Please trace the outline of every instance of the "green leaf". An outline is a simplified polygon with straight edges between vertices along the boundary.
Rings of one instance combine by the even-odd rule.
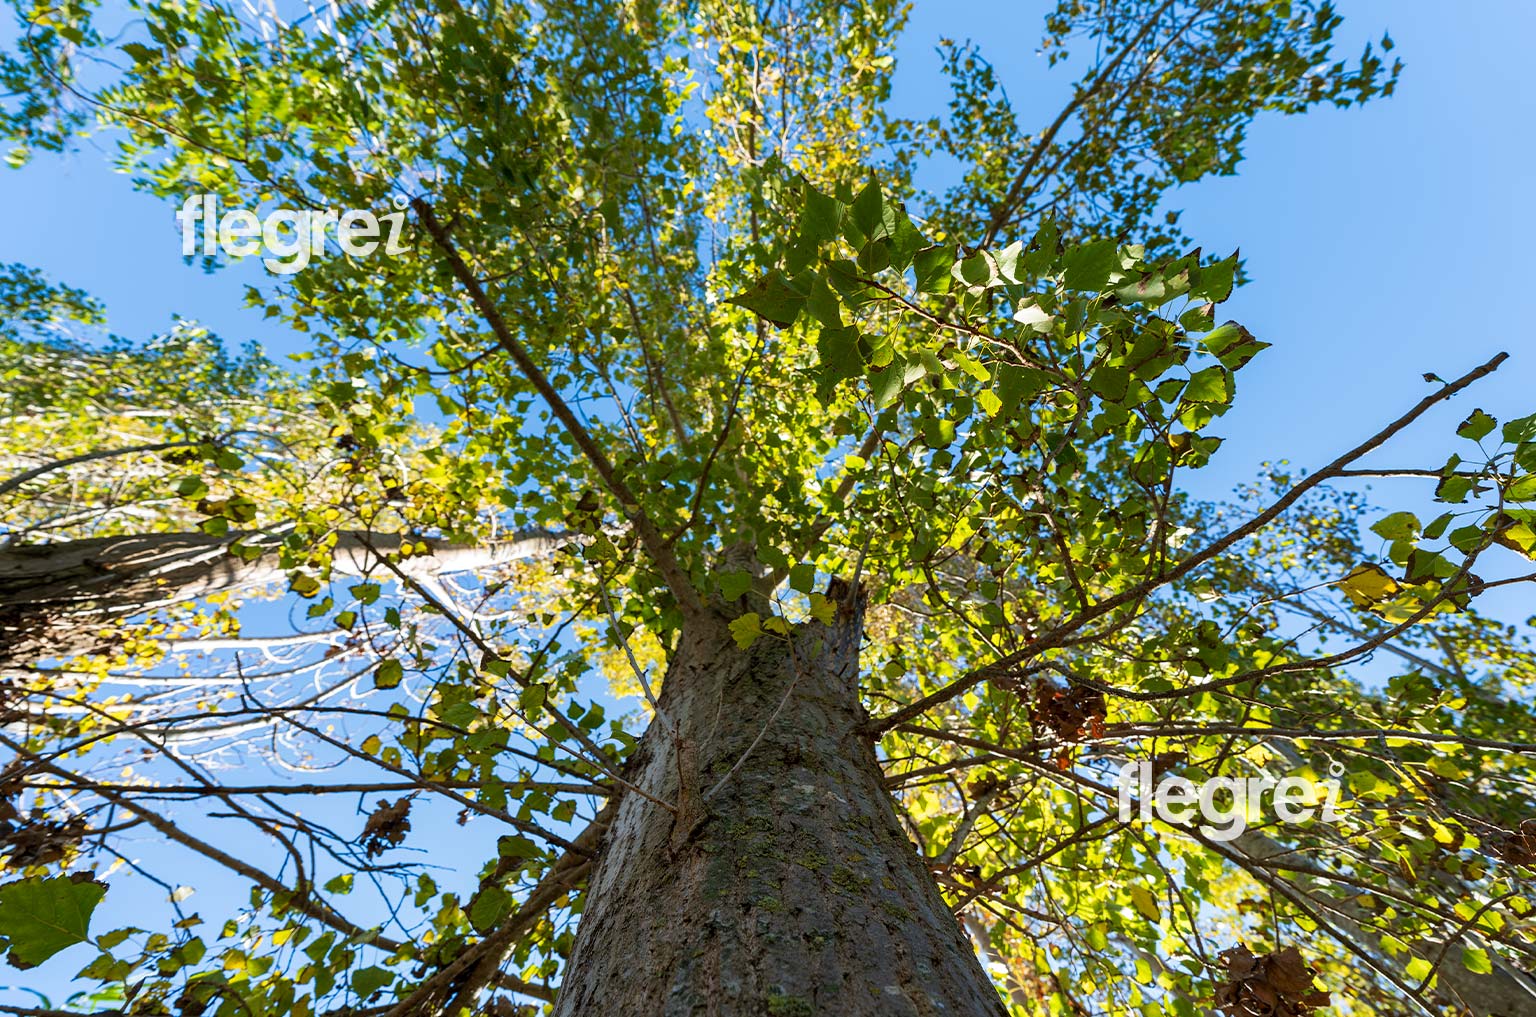
[[[1184,392],[1184,397],[1188,402],[1211,404],[1227,404],[1231,398],[1229,375],[1225,367],[1213,366],[1196,373],[1192,376]]]
[[[1187,310],[1179,317],[1179,323],[1188,331],[1192,333],[1201,333],[1212,329],[1214,322],[1214,304],[1206,303]]]
[[[1502,431],[1502,438],[1506,443],[1517,444],[1536,440],[1536,413],[1532,415],[1510,421],[1504,424]]]
[[[403,667],[400,661],[394,658],[388,658],[380,663],[375,673],[375,686],[381,689],[389,689],[397,687],[401,683],[403,676]]]
[[[809,598],[810,602],[810,613],[813,618],[825,625],[831,625],[835,619],[836,604],[821,593],[812,593]]]
[[[791,588],[799,592],[809,594],[814,588],[816,570],[814,564],[802,562],[795,565],[790,569],[789,582]]]
[[[914,270],[918,292],[922,293],[943,294],[950,291],[952,280],[951,270],[954,262],[954,250],[941,245],[924,248],[916,252],[914,259]]]
[[[803,190],[804,203],[801,215],[801,234],[818,244],[833,240],[839,235],[842,207],[835,198],[823,194],[808,185]]]
[[[777,327],[790,327],[805,305],[807,295],[794,287],[781,271],[774,269],[766,274],[748,290],[730,298],[726,301],[746,308]]]
[[[885,408],[896,400],[907,385],[926,375],[926,369],[919,363],[911,364],[895,358],[889,366],[870,377],[871,396],[878,408]]]
[[[951,276],[965,283],[974,290],[980,290],[997,285],[1000,280],[995,261],[987,251],[980,251],[954,264],[951,272]]]
[[[818,334],[817,345],[821,368],[820,385],[824,392],[823,402],[839,381],[858,377],[864,373],[864,363],[859,351],[859,333],[856,327],[848,326],[839,328],[822,328]]]
[[[1119,286],[1115,291],[1117,298],[1124,303],[1145,303],[1151,306],[1157,306],[1171,298],[1167,282],[1161,272],[1146,273],[1134,281]]]
[[[997,375],[997,388],[1004,407],[1010,412],[1023,401],[1036,395],[1048,386],[1049,379],[1043,372],[1030,368],[1024,368],[1004,363],[997,363],[994,368]]]
[[[1478,525],[1465,525],[1452,530],[1448,539],[1452,545],[1464,553],[1470,553],[1484,543],[1485,531]]]
[[[1412,512],[1401,511],[1389,515],[1371,526],[1371,531],[1388,540],[1413,540],[1420,532],[1420,522]]]
[[[529,838],[519,835],[502,835],[497,842],[497,855],[502,858],[521,859],[535,858],[539,855],[540,851],[537,845]]]
[[[1064,255],[1063,262],[1065,268],[1064,285],[1070,289],[1094,292],[1102,291],[1107,283],[1110,275],[1119,265],[1118,245],[1113,240],[1100,240],[1074,248]]]
[[[1020,324],[1037,332],[1048,332],[1055,321],[1055,317],[1033,302],[1020,304],[1013,315],[1013,319]]]
[[[1479,441],[1493,430],[1497,423],[1496,419],[1486,413],[1478,407],[1457,429],[1457,435],[1475,441]]]
[[[854,199],[850,209],[850,219],[852,224],[858,231],[863,240],[878,239],[883,233],[883,215],[884,199],[877,181],[871,179]],[[860,242],[855,246],[863,246]]]
[[[322,585],[318,579],[306,574],[301,573],[293,575],[290,579],[290,587],[297,595],[307,598],[317,594]],[[224,523],[222,519],[208,521]]]
[[[1123,367],[1113,366],[1104,366],[1095,370],[1088,379],[1088,386],[1097,395],[1108,402],[1117,402],[1126,396],[1130,379],[1130,372]]]
[[[930,447],[936,449],[946,447],[953,442],[956,432],[955,424],[951,420],[932,417],[923,417],[920,422],[924,442]]]
[[[1005,281],[1016,283],[1021,281],[1018,275],[1018,263],[1023,250],[1022,242],[1017,241],[1002,250],[995,253],[994,258],[999,274]]]
[[[1256,355],[1272,345],[1256,339],[1246,328],[1234,321],[1227,321],[1201,338],[1201,342],[1228,370],[1238,370]]]
[[[1191,296],[1198,296],[1212,303],[1221,303],[1230,297],[1234,285],[1239,259],[1239,252],[1235,252],[1227,258],[1199,269],[1199,282],[1191,289]]]
[[[1473,478],[1452,474],[1444,477],[1436,486],[1435,493],[1436,499],[1453,503],[1462,503],[1475,485]]]
[[[1030,277],[1039,277],[1055,272],[1059,243],[1059,226],[1053,221],[1048,219],[1037,230],[1021,260],[1023,267],[1023,275]]]
[[[1095,923],[1084,930],[1084,939],[1093,950],[1100,951],[1108,949],[1109,941],[1104,923]]]
[[[499,886],[493,884],[485,887],[476,895],[470,906],[468,914],[471,924],[477,931],[483,933],[495,927],[510,911],[514,902],[510,894]]]
[[[366,1000],[376,992],[388,985],[395,979],[394,973],[378,966],[370,966],[358,970],[353,973],[351,980],[352,989],[361,999]]]
[[[1491,974],[1493,970],[1491,960],[1487,952],[1481,948],[1469,947],[1462,950],[1462,963],[1468,971],[1479,974]]]
[[[813,283],[807,303],[807,309],[813,317],[823,325],[835,329],[843,326],[840,303],[836,294],[823,278],[818,275]]]
[[[751,573],[741,570],[717,573],[715,577],[723,599],[727,601],[733,601],[743,596],[750,590],[752,582]]]
[[[883,207],[884,231],[890,247],[890,263],[896,269],[903,270],[911,263],[917,251],[925,246],[926,240],[912,222],[901,203],[896,201],[886,201]]]
[[[950,355],[964,372],[975,380],[985,383],[991,380],[990,371],[978,361],[957,350],[951,350]],[[909,372],[907,381],[917,380]]]
[[[88,940],[91,915],[108,889],[106,884],[78,875],[74,877],[27,878],[0,885],[0,934],[10,941],[9,962],[18,969],[33,967],[66,948]]]
[[[1449,524],[1454,519],[1454,513],[1446,512],[1432,520],[1423,530],[1423,537],[1428,540],[1438,540],[1444,533]]]
[[[1536,475],[1526,475],[1515,480],[1505,491],[1505,500],[1513,502],[1526,502],[1536,500]]]

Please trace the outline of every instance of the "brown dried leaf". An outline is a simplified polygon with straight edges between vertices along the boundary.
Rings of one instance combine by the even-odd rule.
[[[358,842],[370,858],[375,857],[392,847],[403,843],[411,825],[408,817],[411,805],[410,797],[405,795],[392,804],[385,800],[379,800],[376,810],[369,816]]]
[[[1499,847],[1499,854],[1504,860],[1516,865],[1536,866],[1536,819],[1527,819],[1514,831],[1510,832]]]
[[[1330,997],[1327,992],[1314,987],[1315,970],[1308,966],[1296,947],[1287,947],[1263,956],[1255,956],[1245,945],[1239,944],[1217,955],[1226,970],[1227,981],[1216,988],[1215,1007],[1229,1017],[1308,1017],[1317,1008],[1329,1005]]]
[[[1032,711],[1033,719],[1067,741],[1081,740],[1086,730],[1102,732],[1107,710],[1104,696],[1095,690],[1079,686],[1063,689],[1049,682],[1041,682],[1036,691],[1036,700]]]

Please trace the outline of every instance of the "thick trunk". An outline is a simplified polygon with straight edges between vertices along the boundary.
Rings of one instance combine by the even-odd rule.
[[[273,552],[249,563],[229,554],[228,547],[240,534],[213,536],[199,532],[111,536],[0,549],[0,675],[41,661],[104,652],[112,643],[111,626],[122,619],[219,593],[248,589],[281,581],[286,577]],[[553,549],[559,540],[545,533],[527,533],[507,541],[481,546],[446,545],[403,560],[399,568],[417,580],[489,566]],[[333,572],[343,576],[361,576],[378,565],[369,546],[386,553],[399,549],[399,535],[341,533],[333,553]]]
[[[201,533],[161,533],[132,536],[91,538],[43,545],[12,547],[0,552],[0,674],[41,661],[104,652],[112,640],[102,629],[120,618],[250,584],[242,579],[251,566],[227,554],[228,537],[217,538]]]
[[[858,612],[846,603],[832,626],[804,625],[792,641],[764,634],[747,652],[735,647],[722,621],[691,624],[684,632],[660,697],[661,708],[631,766],[630,780],[655,798],[682,805],[679,817],[637,793],[626,794],[591,877],[571,962],[556,1003],[555,1017],[785,1017],[891,1015],[998,1017],[1005,1011],[961,927],[897,819],[871,745],[857,730],[864,717],[857,692]]]

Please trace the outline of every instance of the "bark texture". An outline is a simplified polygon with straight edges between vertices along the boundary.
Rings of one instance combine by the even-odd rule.
[[[849,590],[839,589],[840,613],[832,625],[807,624],[791,640],[764,634],[745,653],[735,646],[722,619],[697,621],[686,628],[665,680],[658,714],[632,762],[628,779],[658,799],[682,805],[679,816],[635,793],[625,794],[591,877],[571,962],[556,1002],[555,1017],[874,1017],[1002,1017],[1001,998],[897,818],[871,745],[857,730],[864,717],[856,687],[861,614]]]
[[[241,533],[213,536],[198,531],[100,537],[0,549],[0,676],[42,661],[103,652],[110,647],[114,622],[214,594],[258,587],[285,580],[274,552],[249,563],[229,554],[228,547]],[[560,542],[554,535],[530,532],[499,543],[480,546],[444,545],[402,561],[400,569],[417,580],[480,568],[552,550]],[[335,575],[359,576],[379,566],[369,546],[387,554],[399,549],[399,535],[341,533],[332,557]]]

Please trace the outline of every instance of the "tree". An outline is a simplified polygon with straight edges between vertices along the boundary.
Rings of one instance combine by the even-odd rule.
[[[361,450],[329,396],[351,397],[352,386],[314,378],[304,386],[252,348],[230,357],[218,339],[189,321],[139,348],[117,338],[98,348],[68,333],[73,326],[102,324],[102,309],[79,291],[52,286],[33,270],[11,265],[0,277],[0,352],[4,358],[7,432],[3,452],[7,475],[0,482],[6,543],[0,550],[0,673],[18,673],[41,660],[62,661],[67,671],[110,662],[151,664],[165,635],[229,630],[236,620],[228,607],[198,613],[239,593],[291,579],[301,588],[320,588],[313,572],[362,576],[369,547],[419,546],[407,569],[418,578],[491,566],[541,549],[547,541],[535,533],[479,542],[425,541],[398,507],[422,481],[420,451],[432,434],[415,423],[387,427],[380,446]],[[342,530],[313,539],[295,526],[302,508],[367,516],[368,531]],[[474,508],[464,501],[457,510],[466,519]]]
[[[1196,1013],[1213,999],[1229,1013],[1311,1014],[1325,985],[1360,1013],[1497,1013],[1529,985],[1533,917],[1518,882],[1531,866],[1529,644],[1473,610],[1478,593],[1531,580],[1536,418],[1466,417],[1464,458],[1419,470],[1449,510],[1429,522],[1400,511],[1374,521],[1385,553],[1362,547],[1358,524],[1377,513],[1328,485],[1378,471],[1371,454],[1504,361],[1475,365],[1312,474],[1275,473],[1243,503],[1201,506],[1177,487],[1220,446],[1212,430],[1264,342],[1216,313],[1241,275],[1240,261],[1189,250],[1162,202],[1172,184],[1235,169],[1253,116],[1370,99],[1396,80],[1371,48],[1356,65],[1329,57],[1338,18],[1327,4],[1214,0],[1060,6],[1047,23],[1047,48],[1095,51],[1065,108],[1027,135],[974,49],[947,47],[956,95],[945,120],[904,121],[884,111],[904,7],[888,2],[500,5],[338,4],[292,23],[223,6],[153,1],[123,34],[88,7],[20,8],[24,40],[6,65],[11,134],[44,150],[89,121],[115,131],[137,183],[177,205],[197,191],[238,207],[410,210],[415,248],[405,255],[325,258],[250,299],[307,336],[347,439],[382,465],[405,416],[433,417],[420,483],[393,496],[296,498],[279,517],[314,563],[290,584],[368,663],[340,673],[320,649],[271,662],[258,691],[239,652],[195,662],[230,692],[186,702],[26,685],[6,733],[5,790],[41,807],[8,815],[14,899],[87,916],[102,894],[83,874],[122,826],[223,866],[254,887],[250,907],[217,934],[185,915],[164,932],[108,931],[87,971],[138,1013],[505,1013],[546,1001],[556,1014]],[[1277,826],[1231,845],[1187,823],[1121,818],[1113,776],[1127,760],[1185,777],[1317,774],[1329,752],[1348,765],[1351,807],[1341,822]],[[472,532],[472,524],[552,537],[537,560],[451,588],[410,573],[418,543]],[[503,831],[474,882],[452,884],[389,853],[454,812]],[[217,767],[256,731],[275,762],[345,767],[321,785],[233,783]],[[155,797],[213,801],[271,848],[256,847]],[[915,170],[936,151],[963,159],[962,184],[928,194]],[[322,804],[338,793],[370,796],[361,835],[344,834]],[[1407,665],[1386,687],[1353,667],[1380,649]],[[642,704],[633,722],[586,678],[600,672]],[[98,87],[85,58],[106,51],[123,71]],[[363,561],[320,553],[356,534]],[[281,804],[288,793],[314,797],[321,819]],[[6,931],[24,964],[48,952]]]

